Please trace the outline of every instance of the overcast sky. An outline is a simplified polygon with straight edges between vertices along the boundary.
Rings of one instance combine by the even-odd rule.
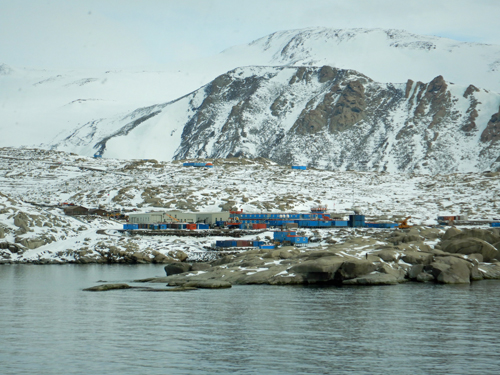
[[[217,53],[234,45],[247,43],[276,31],[317,26],[335,28],[390,28],[401,29],[420,34],[441,36],[464,41],[500,44],[500,0],[243,0],[0,0],[0,62],[16,67],[117,69],[139,67],[159,68],[175,61],[201,58]]]

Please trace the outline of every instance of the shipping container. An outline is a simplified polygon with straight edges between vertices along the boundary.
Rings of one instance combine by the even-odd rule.
[[[305,166],[293,166],[290,168],[294,169],[299,170],[305,170],[308,168]]]
[[[259,248],[262,249],[273,249],[276,247],[273,245],[260,245]]]
[[[265,244],[265,242],[263,241],[252,241],[252,245],[256,247],[258,247]]]
[[[307,237],[297,236],[287,236],[286,240],[289,241],[294,244],[304,244],[308,243],[308,239]]]
[[[332,221],[332,226],[339,227],[347,227],[348,225],[348,221],[343,221],[335,220],[337,221]]]
[[[186,229],[191,230],[195,230],[197,229],[197,225],[195,224],[186,224]]]
[[[396,223],[365,223],[365,226],[369,228],[394,228],[398,226],[398,224]]]
[[[500,227],[500,222],[493,222],[489,225],[491,225],[491,227]]]
[[[201,223],[197,224],[197,229],[200,229],[205,230],[209,229],[209,224],[204,224]]]
[[[266,229],[267,227],[267,225],[263,223],[259,223],[257,224],[253,224],[252,227],[254,230],[262,229]]]

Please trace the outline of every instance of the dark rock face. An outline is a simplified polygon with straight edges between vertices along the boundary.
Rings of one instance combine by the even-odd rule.
[[[471,103],[465,112],[458,107],[448,84],[440,75],[427,84],[410,80],[404,85],[380,84],[357,72],[324,66],[323,67],[277,68],[252,68],[252,75],[240,68],[224,74],[205,87],[205,96],[200,106],[191,108],[193,114],[184,128],[181,144],[175,155],[175,159],[198,157],[218,158],[232,156],[265,157],[281,164],[292,164],[299,158],[312,166],[321,165],[327,168],[365,170],[385,170],[390,163],[395,164],[398,171],[427,170],[433,172],[454,171],[460,161],[453,156],[456,150],[445,151],[450,141],[449,134],[454,134],[453,141],[470,142],[471,137],[476,137],[478,112],[482,105],[475,97],[478,89],[470,85],[462,96]],[[482,138],[487,147],[496,140],[499,114],[493,116]],[[481,155],[485,168],[489,168],[496,161],[492,154],[496,147]],[[278,77],[287,75],[291,77],[285,86]],[[394,119],[394,112],[404,113],[404,118]],[[424,146],[422,153],[415,153]]]
[[[487,125],[486,129],[482,132],[481,137],[481,141],[484,142],[497,142],[500,138],[500,108],[497,113],[493,114],[490,120]]]
[[[187,272],[191,270],[191,264],[187,263],[178,262],[174,262],[174,263],[167,264],[164,268],[167,275],[168,276],[182,273]]]

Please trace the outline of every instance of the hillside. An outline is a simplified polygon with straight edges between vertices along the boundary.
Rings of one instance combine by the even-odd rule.
[[[316,169],[303,171],[290,169],[264,159],[253,160],[237,158],[214,161],[215,167],[209,170],[183,167],[181,163],[144,160],[95,159],[62,152],[23,148],[2,148],[0,154],[0,261],[21,261],[136,262],[146,256],[159,262],[172,251],[183,250],[193,259],[202,258],[206,253],[205,246],[210,246],[221,237],[194,239],[187,237],[129,237],[115,231],[121,228],[121,223],[101,218],[76,218],[64,215],[60,203],[67,202],[91,208],[103,207],[109,210],[139,211],[179,209],[184,210],[214,211],[227,210],[235,206],[249,213],[267,211],[308,211],[319,204],[328,204],[329,211],[341,216],[352,213],[352,206],[358,206],[366,213],[368,220],[396,220],[412,215],[412,224],[434,225],[438,215],[453,215],[468,213],[470,219],[500,219],[497,198],[500,192],[499,173],[450,174],[433,176],[421,174],[394,174],[379,172],[339,172]],[[331,229],[315,233],[307,228],[303,234],[319,236],[325,242],[329,237],[341,243],[354,236],[372,236],[370,230]]]
[[[460,86],[446,81],[440,76],[427,83],[408,81],[404,84],[385,84],[376,82],[360,72],[324,67],[253,67],[239,68],[222,75],[200,89],[176,101],[138,109],[124,117],[85,125],[52,146],[58,149],[91,155],[96,152],[111,158],[155,158],[161,160],[195,158],[264,157],[283,165],[300,164],[335,170],[367,170],[397,172],[447,173],[499,170],[500,133],[499,122],[500,95],[471,86]]]

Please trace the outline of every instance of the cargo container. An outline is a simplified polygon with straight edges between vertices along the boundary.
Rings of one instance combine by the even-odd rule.
[[[307,170],[307,167],[305,166],[293,166],[290,168],[294,169],[299,170]]]
[[[210,229],[209,228],[209,224],[204,224],[201,223],[197,224],[197,229],[206,230]]]
[[[252,225],[252,229],[256,230],[261,229],[265,229],[267,228],[267,224],[259,223],[258,224],[254,224]]]
[[[369,228],[394,228],[398,226],[398,223],[365,223],[365,226]]]
[[[287,236],[285,240],[288,241],[289,241],[293,244],[306,244],[308,243],[308,239],[307,237],[297,236]]]
[[[332,226],[339,227],[347,227],[348,225],[348,221],[341,221],[335,220],[337,221],[332,221]]]
[[[493,222],[489,225],[491,225],[491,227],[500,227],[500,222]]]
[[[273,249],[276,247],[273,245],[260,245],[259,248],[262,249]]]
[[[276,231],[275,233],[274,231],[273,238],[276,240],[281,242],[282,241],[289,235],[295,236],[297,232],[293,231]]]
[[[139,229],[139,225],[137,224],[124,224],[123,227],[124,230],[132,230]]]
[[[186,224],[186,229],[191,230],[195,230],[197,229],[197,225],[195,224]]]
[[[263,241],[252,241],[252,245],[255,247],[259,247],[265,244],[265,242]]]
[[[349,224],[347,224],[351,227],[364,227],[365,225],[365,216],[363,215],[349,215]]]

